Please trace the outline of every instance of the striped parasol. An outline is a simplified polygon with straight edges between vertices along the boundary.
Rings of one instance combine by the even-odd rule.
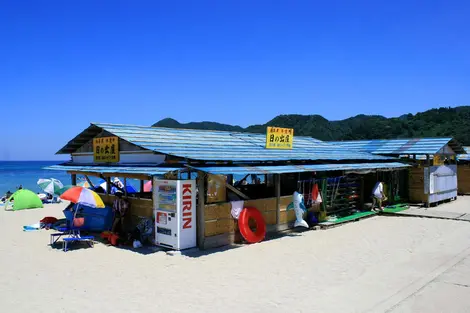
[[[64,187],[61,181],[53,178],[49,178],[51,179],[39,179],[37,182],[38,186],[47,193],[54,195],[60,195],[60,190]]]
[[[98,194],[91,190],[80,186],[76,186],[71,188],[66,191],[61,195],[61,199],[70,201],[74,203],[83,205],[95,208],[104,208],[105,206],[102,200]]]

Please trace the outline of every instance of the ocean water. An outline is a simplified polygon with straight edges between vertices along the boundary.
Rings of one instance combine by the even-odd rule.
[[[0,197],[4,195],[8,190],[14,192],[20,184],[26,189],[29,189],[35,192],[40,192],[41,190],[37,184],[38,179],[43,178],[50,178],[52,177],[60,180],[65,185],[71,183],[71,177],[66,172],[46,170],[41,168],[62,163],[59,161],[0,161]]]
[[[38,192],[42,192],[41,188],[37,185],[37,181],[41,178],[55,178],[61,181],[65,185],[71,184],[71,176],[64,171],[48,170],[42,168],[62,163],[61,161],[0,161],[0,197],[4,195],[7,191],[15,192],[20,184],[25,189],[29,189],[36,193]],[[126,184],[133,186],[137,191],[140,186],[140,181],[132,179],[128,179]],[[99,183],[103,180],[97,177],[90,176],[89,178],[96,187]],[[77,182],[79,183],[86,180],[83,175],[77,175]],[[124,181],[122,177],[120,181]]]
[[[14,192],[20,184],[25,188],[37,193],[42,191],[37,184],[37,181],[41,178],[55,178],[61,181],[65,185],[71,184],[71,176],[64,171],[58,171],[44,170],[43,168],[45,167],[62,163],[61,161],[0,161],[0,198],[8,191]],[[140,185],[139,181],[131,179],[127,179],[128,184],[133,186],[137,191]],[[94,184],[99,184],[100,179],[96,177],[89,177]],[[235,180],[243,179],[244,175],[234,175]],[[77,175],[78,182],[83,181],[84,177],[80,175]],[[264,182],[264,175],[257,176]],[[248,183],[252,183],[251,178],[248,178]]]

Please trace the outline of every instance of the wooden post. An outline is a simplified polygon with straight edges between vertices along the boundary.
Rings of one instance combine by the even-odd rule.
[[[106,178],[106,193],[108,196],[111,192],[111,177],[109,176],[107,177]]]
[[[92,182],[86,174],[85,177],[85,178],[92,188],[94,189],[95,187]]]
[[[236,188],[232,186],[226,182],[225,183],[226,188],[230,190],[245,200],[249,200],[250,198],[246,195]]]
[[[71,174],[71,184],[74,186],[78,185],[77,184],[77,175],[75,174]]]
[[[144,180],[140,180],[140,192],[141,194],[144,193]]]
[[[364,200],[365,196],[364,183],[364,177],[362,174],[360,177],[360,191],[359,193],[360,197],[359,204],[359,208],[360,210],[364,210]]]
[[[124,194],[126,198],[128,196],[127,189],[127,179],[128,178],[124,177],[124,183],[123,181],[124,187]]]
[[[276,226],[279,227],[280,223],[280,201],[281,193],[280,174],[274,174],[275,176],[275,187],[276,205]]]
[[[205,239],[205,197],[206,193],[205,186],[205,180],[206,176],[204,172],[198,171],[197,176],[197,181],[198,199],[196,211],[197,231],[197,242],[199,249],[204,249]]]

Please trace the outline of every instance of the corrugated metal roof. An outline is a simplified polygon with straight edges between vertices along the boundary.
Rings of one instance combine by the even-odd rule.
[[[379,163],[345,164],[325,164],[303,165],[291,165],[269,166],[229,166],[231,167],[224,166],[202,167],[191,167],[191,168],[213,174],[238,174],[242,175],[251,174],[276,174],[289,173],[304,172],[319,171],[317,172],[326,171],[335,171],[339,170],[346,171],[354,171],[371,170],[375,169],[380,170],[391,170],[409,167],[409,165],[397,162],[391,162],[387,163]]]
[[[88,166],[82,165],[84,166],[62,164],[60,165],[55,165],[43,168],[49,170],[74,171],[83,172],[98,173],[102,173],[133,174],[142,174],[152,176],[162,175],[169,172],[183,169],[185,168],[163,167],[151,167],[111,166],[96,166],[92,165]]]
[[[59,154],[74,153],[79,147],[104,130],[124,140],[142,148],[156,152],[192,160],[213,161],[230,161],[247,162],[305,160],[383,160],[390,159],[352,150],[308,137],[294,136],[293,150],[273,150],[265,148],[265,134],[257,134],[233,132],[178,129],[95,123],[71,141],[57,153]]]
[[[339,145],[350,149],[384,155],[409,154],[425,154],[437,154],[445,145],[449,145],[456,153],[463,153],[463,148],[457,141],[452,138],[421,138],[417,139],[398,139],[376,140],[341,141],[333,141],[328,143],[332,144]]]
[[[457,156],[458,160],[469,161],[470,161],[470,147],[468,146],[464,147],[464,148],[466,152],[466,154],[461,154]]]

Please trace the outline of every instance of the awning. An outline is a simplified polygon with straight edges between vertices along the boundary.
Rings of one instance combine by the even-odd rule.
[[[346,164],[323,164],[301,165],[290,165],[268,166],[233,166],[195,167],[190,167],[193,169],[213,174],[237,174],[241,175],[252,174],[276,174],[289,173],[321,171],[339,171],[362,172],[368,172],[372,170],[384,171],[401,169],[409,167],[410,165],[397,162],[390,162],[388,163],[368,163]]]
[[[162,175],[174,171],[183,170],[186,168],[164,167],[142,167],[120,166],[98,166],[88,165],[90,166],[68,165],[63,164],[61,165],[55,165],[43,168],[49,170],[71,171],[74,172],[84,172],[102,174],[139,174],[143,175],[152,176]]]

